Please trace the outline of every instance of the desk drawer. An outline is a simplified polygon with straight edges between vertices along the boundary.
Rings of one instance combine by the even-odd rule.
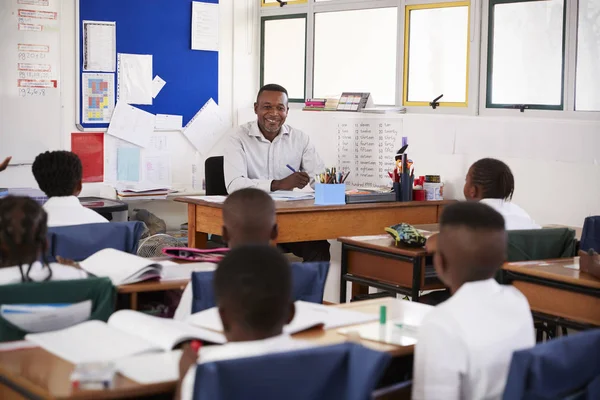
[[[403,287],[408,288],[412,288],[413,284],[413,265],[412,261],[407,261],[353,250],[349,250],[347,255],[348,267],[348,273],[358,277],[374,280]],[[424,285],[424,276],[421,276],[421,285]],[[424,258],[420,261],[424,265]]]

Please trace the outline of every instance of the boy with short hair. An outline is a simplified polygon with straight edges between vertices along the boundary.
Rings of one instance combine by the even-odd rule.
[[[414,364],[413,399],[498,399],[502,396],[513,352],[533,346],[535,342],[533,322],[529,306],[525,297],[515,287],[499,285],[493,278],[506,259],[507,238],[502,215],[483,203],[471,202],[462,202],[447,206],[442,213],[436,253],[434,255],[434,265],[437,273],[444,284],[450,288],[453,297],[435,308],[424,320],[419,331],[419,340],[416,346]]]
[[[48,215],[48,226],[53,227],[85,224],[92,223],[107,223],[106,219],[96,212],[83,206],[77,197],[82,189],[82,165],[78,155],[68,151],[53,151],[39,154],[34,161],[32,168],[33,174],[40,188],[48,196],[48,200],[43,206]]]
[[[178,387],[181,399],[192,399],[196,374],[196,362],[203,363],[237,358],[254,357],[273,353],[297,350],[310,346],[302,341],[294,340],[288,335],[283,333],[283,327],[293,319],[295,311],[292,299],[292,281],[290,265],[284,255],[274,246],[241,246],[231,250],[220,263],[215,273],[214,283],[216,302],[228,343],[220,346],[208,346],[201,349],[197,360],[189,345],[184,346],[184,353],[180,362],[180,383]]]

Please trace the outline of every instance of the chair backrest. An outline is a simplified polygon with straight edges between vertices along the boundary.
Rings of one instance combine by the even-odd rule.
[[[600,399],[600,328],[595,330],[578,333],[546,342],[527,350],[517,351],[513,355],[503,398],[507,400],[522,399]]]
[[[136,254],[139,240],[144,228],[144,224],[138,220],[131,222],[100,223],[48,228],[48,241],[49,245],[48,256],[49,261],[54,261],[57,255],[58,256],[76,261],[81,261],[100,250],[107,248],[112,248],[133,254]]]
[[[600,216],[592,216],[585,219],[581,238],[580,249],[586,252],[593,248],[596,252],[600,252]]]
[[[311,262],[307,263],[291,263],[292,277],[292,285],[293,301],[302,300],[307,302],[322,303],[324,291],[330,263],[328,262]],[[192,272],[192,290],[193,294],[192,309],[192,313],[196,313],[215,306],[216,305],[212,281],[214,276],[214,271],[205,272]]]
[[[573,257],[576,255],[576,246],[575,231],[568,228],[554,228],[552,229],[518,230],[508,231],[508,242],[507,261],[511,262]]]
[[[237,359],[201,364],[197,368],[194,389],[194,400],[263,399],[284,399],[288,400],[325,399],[367,400],[379,381],[391,358],[389,354],[375,351],[353,343],[345,343],[337,345],[312,348],[297,351],[285,352],[256,357]],[[309,370],[311,375],[306,375]]]
[[[92,308],[90,319],[95,320],[107,321],[114,310],[116,298],[116,289],[108,278],[86,278],[88,279],[57,281],[20,283],[0,286],[0,304],[38,304],[61,303],[76,303],[88,300],[92,300]],[[0,317],[0,342],[4,341],[21,340],[28,333]]]
[[[206,195],[227,195],[228,193],[225,183],[224,172],[224,157],[222,156],[208,157],[205,162],[205,186]]]

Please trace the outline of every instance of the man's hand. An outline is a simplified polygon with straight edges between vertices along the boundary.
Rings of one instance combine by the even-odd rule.
[[[301,189],[308,185],[310,181],[309,175],[305,172],[296,172],[281,180],[273,180],[271,184],[271,191],[284,190],[292,190],[295,188]]]
[[[176,390],[175,397],[176,400],[181,400],[181,395],[182,383],[188,371],[191,366],[197,364],[198,354],[197,349],[193,349],[193,348],[190,342],[181,345],[182,353],[179,363],[179,379]]]
[[[1,164],[0,162],[0,172],[6,169],[8,166],[10,162],[12,157],[8,156]]]

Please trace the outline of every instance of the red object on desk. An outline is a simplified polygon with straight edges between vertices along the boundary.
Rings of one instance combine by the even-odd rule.
[[[414,189],[413,192],[413,200],[416,201],[425,201],[426,199],[426,195],[425,190],[421,189]]]

